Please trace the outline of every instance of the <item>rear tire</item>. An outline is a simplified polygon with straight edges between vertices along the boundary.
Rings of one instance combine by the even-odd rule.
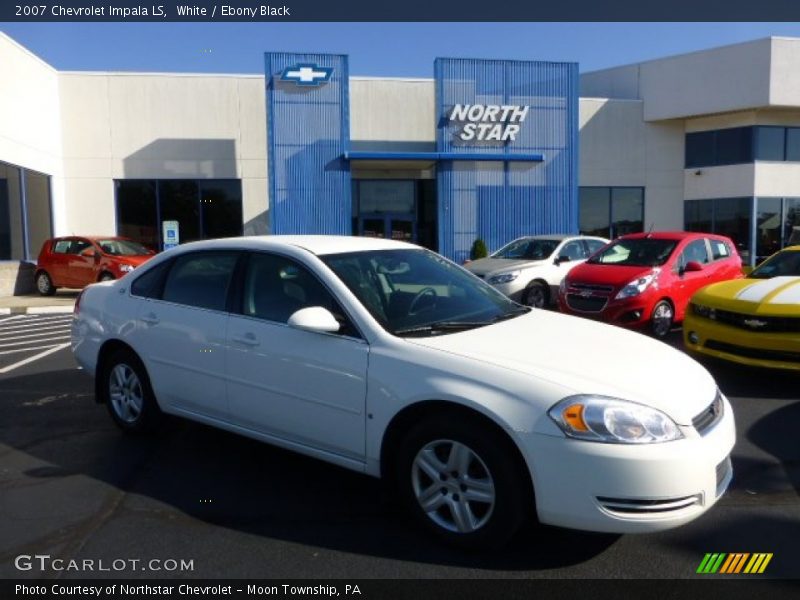
[[[651,334],[658,339],[662,339],[668,335],[672,328],[674,321],[674,310],[672,304],[666,300],[661,300],[655,306],[651,314],[650,325]]]
[[[500,434],[473,420],[459,420],[440,415],[419,423],[408,433],[399,446],[395,469],[396,489],[402,501],[420,524],[448,544],[465,549],[493,549],[503,546],[520,527],[526,515],[525,500],[531,496],[524,491],[528,479],[517,472],[515,457],[509,455],[510,442]]]
[[[124,349],[119,349],[114,351],[105,363],[100,379],[101,400],[106,403],[113,421],[126,433],[142,433],[154,430],[163,416],[159,408],[144,366],[134,352]]]
[[[36,275],[36,279],[35,281],[37,290],[41,296],[53,296],[56,292],[56,288],[53,284],[52,279],[46,271],[41,271]]]
[[[539,308],[545,308],[549,305],[550,297],[549,287],[538,281],[532,281],[524,291],[521,299],[523,304],[530,307]]]

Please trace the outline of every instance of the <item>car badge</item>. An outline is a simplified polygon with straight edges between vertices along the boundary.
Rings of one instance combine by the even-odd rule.
[[[579,292],[579,295],[584,298],[587,298],[593,296],[592,291],[588,290],[583,290]]]
[[[743,321],[745,325],[754,329],[759,329],[766,326],[767,322],[762,320],[754,319],[748,319]]]

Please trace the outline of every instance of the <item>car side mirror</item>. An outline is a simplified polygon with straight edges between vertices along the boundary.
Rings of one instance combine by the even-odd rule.
[[[554,265],[558,265],[564,262],[570,262],[571,258],[570,257],[566,255],[561,255],[563,256],[558,256],[554,261]]]
[[[323,333],[331,333],[338,332],[341,326],[331,312],[323,307],[319,306],[314,306],[301,309],[292,314],[286,323],[291,327],[308,331]]]
[[[703,270],[703,265],[696,261],[688,261],[685,266],[685,272],[699,272]]]

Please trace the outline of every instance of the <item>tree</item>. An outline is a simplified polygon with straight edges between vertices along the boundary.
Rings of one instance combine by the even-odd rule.
[[[478,237],[473,244],[470,253],[470,260],[476,260],[482,258],[488,257],[488,251],[484,241]]]

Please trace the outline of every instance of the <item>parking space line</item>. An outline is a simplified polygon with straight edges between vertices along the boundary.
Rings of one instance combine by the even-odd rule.
[[[36,350],[40,350],[47,349],[54,347],[54,344],[48,344],[46,345],[38,346],[27,348],[19,348],[11,350],[0,351],[0,355],[4,355],[18,353],[31,352]]]
[[[65,343],[50,348],[40,353],[17,362],[0,369],[0,374],[5,374],[15,369],[35,361],[46,356],[68,347],[71,343]]]
[[[9,326],[3,326],[0,320],[0,332],[7,331],[36,328],[37,326],[44,325],[50,326],[51,325],[69,325],[70,320],[53,320],[45,322],[16,322]]]
[[[9,317],[0,319],[0,325],[1,325],[10,321],[12,321],[20,319],[28,315],[15,315]]]
[[[35,329],[36,332],[42,332],[46,330],[58,330],[56,331],[48,331],[44,333],[27,333],[24,335],[16,335],[13,337],[9,337],[4,333],[0,333],[0,345],[1,347],[6,340],[25,339],[29,339],[39,337],[51,336],[57,334],[59,330],[64,330],[64,326],[56,326],[52,327]],[[13,334],[21,334],[21,331],[14,331]]]
[[[65,334],[45,339],[40,340],[36,340],[36,342],[57,342],[57,341],[70,338],[71,334],[66,332]],[[0,347],[7,347],[27,345],[31,342],[25,342],[15,342],[7,344],[3,343]]]

